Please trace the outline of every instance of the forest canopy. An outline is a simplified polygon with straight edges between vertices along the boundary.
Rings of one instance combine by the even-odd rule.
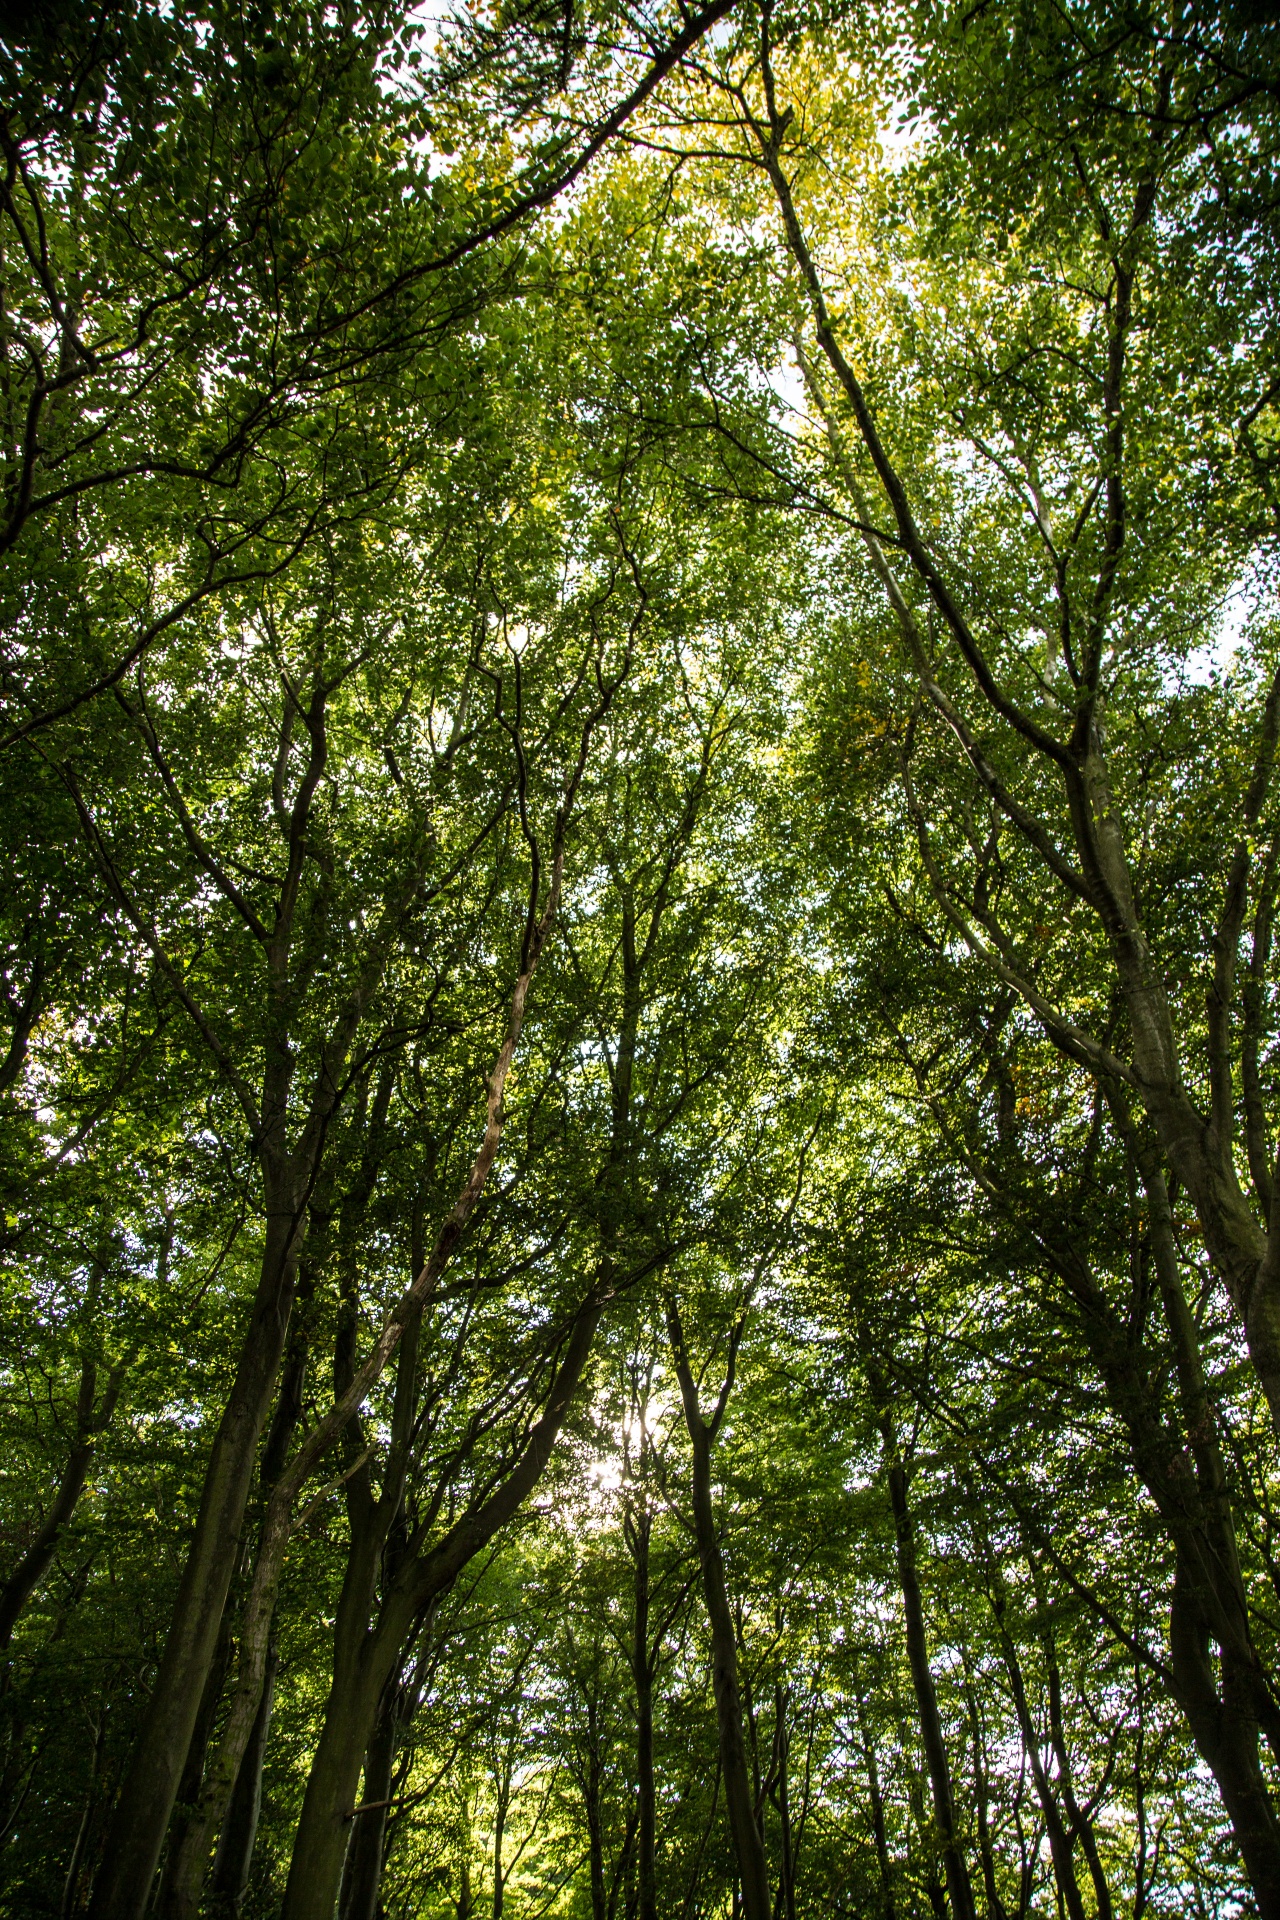
[[[356,0],[26,0],[0,30],[0,1909],[55,1920],[925,1920],[1280,1919],[1280,7],[1251,0],[470,0],[449,12]]]

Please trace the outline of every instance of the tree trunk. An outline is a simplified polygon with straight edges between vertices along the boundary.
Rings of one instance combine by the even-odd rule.
[[[505,1880],[502,1862],[506,1816],[508,1808],[509,1781],[508,1777],[500,1782],[496,1805],[493,1847],[493,1863],[494,1877],[492,1897],[492,1920],[502,1920],[505,1890]]]
[[[635,1525],[633,1673],[636,1699],[637,1727],[636,1740],[638,1817],[637,1898],[637,1920],[657,1920],[656,1867],[656,1795],[653,1734],[653,1669],[649,1652],[650,1612],[650,1573],[649,1554],[652,1521],[646,1506]]]
[[[1072,1834],[1077,1837],[1085,1857],[1093,1885],[1097,1920],[1113,1920],[1113,1902],[1098,1847],[1092,1820],[1080,1806],[1075,1796],[1070,1754],[1067,1746],[1062,1710],[1061,1681],[1051,1629],[1043,1637],[1049,1688],[1050,1734],[1058,1764],[1059,1787]]]
[[[102,1433],[113,1417],[128,1364],[123,1361],[110,1371],[100,1406],[97,1402],[98,1365],[89,1347],[102,1282],[108,1267],[108,1253],[101,1251],[93,1259],[83,1313],[89,1324],[78,1386],[75,1414],[75,1437],[50,1507],[25,1553],[0,1588],[0,1654],[9,1647],[19,1615],[51,1565],[62,1532],[74,1514]],[[162,1255],[162,1278],[167,1270],[168,1242]]]
[[[866,1719],[865,1704],[861,1693],[854,1693],[859,1733],[867,1772],[873,1836],[881,1881],[882,1899],[882,1920],[896,1920],[892,1867],[888,1843],[885,1805],[875,1744],[871,1738]]]
[[[977,1920],[969,1874],[960,1848],[950,1768],[929,1660],[923,1608],[917,1568],[914,1526],[909,1506],[906,1477],[899,1454],[887,1397],[869,1368],[873,1396],[878,1402],[895,1536],[896,1557],[904,1610],[908,1657],[930,1783],[938,1841],[954,1920]]]
[[[1252,1687],[1227,1649],[1221,1654],[1222,1694],[1215,1684],[1209,1656],[1210,1628],[1183,1557],[1179,1555],[1170,1620],[1170,1645],[1175,1688],[1198,1748],[1215,1775],[1250,1880],[1261,1920],[1280,1920],[1280,1832],[1258,1759],[1256,1715],[1251,1711]]]
[[[60,1920],[70,1920],[76,1910],[80,1878],[91,1824],[105,1741],[107,1720],[106,1705],[100,1708],[97,1724],[93,1725],[94,1742],[90,1773],[84,1805],[64,1883],[61,1903],[59,1908]]]
[[[777,1901],[775,1905],[775,1920],[796,1920],[795,1887],[795,1867],[789,1793],[789,1764],[790,1732],[786,1723],[788,1704],[787,1690],[779,1682],[775,1686],[775,1718],[778,1770],[778,1806],[780,1825],[781,1866]]]
[[[158,1920],[196,1920],[218,1828],[204,1817],[206,1754],[231,1660],[232,1603],[229,1596],[220,1626],[218,1648],[211,1668],[178,1793],[179,1812],[171,1819],[167,1858],[157,1909]],[[262,1456],[260,1483],[267,1494],[279,1472],[301,1412],[301,1392],[307,1360],[308,1330],[295,1326]],[[246,1756],[256,1747],[259,1780],[270,1719],[276,1661],[272,1627],[268,1619],[263,1674],[263,1688],[234,1780],[227,1784],[227,1819],[242,1780],[245,1794],[251,1793],[254,1773],[245,1774]],[[298,1284],[298,1299],[311,1298],[314,1282],[304,1265]],[[257,1812],[255,1808],[250,1850],[256,1837]],[[239,1576],[245,1556],[242,1548],[235,1576]],[[263,1697],[267,1718],[263,1720]]]
[[[1023,1675],[1016,1648],[1005,1624],[1003,1597],[998,1587],[999,1573],[991,1569],[992,1595],[1002,1659],[1009,1678],[1017,1718],[1045,1824],[1056,1883],[1070,1920],[1086,1920],[1084,1904],[1072,1862],[1072,1844],[1045,1768],[1040,1737],[1032,1719]]]
[[[584,1802],[588,1829],[590,1883],[593,1920],[607,1920],[608,1905],[606,1887],[604,1849],[604,1816],[602,1786],[602,1764],[599,1746],[598,1725],[590,1730],[591,1743],[585,1778]]]
[[[1128,1429],[1135,1465],[1165,1524],[1177,1566],[1169,1625],[1174,1691],[1200,1756],[1214,1775],[1262,1915],[1280,1920],[1280,1831],[1256,1751],[1260,1718],[1277,1744],[1274,1705],[1250,1637],[1249,1616],[1213,1411],[1203,1377],[1198,1337],[1181,1282],[1167,1193],[1159,1164],[1132,1143],[1147,1195],[1150,1249],[1162,1297],[1188,1445],[1184,1451],[1153,1401],[1146,1361],[1112,1313],[1087,1268],[1066,1249],[1057,1249],[1056,1266],[1081,1308],[1080,1327],[1113,1406]],[[1220,1686],[1208,1658],[1210,1637],[1221,1648]]]
[[[697,1389],[685,1350],[675,1302],[668,1308],[672,1350],[680,1383],[692,1454],[692,1506],[706,1611],[711,1635],[712,1673],[727,1810],[739,1873],[741,1906],[744,1920],[771,1920],[769,1878],[763,1840],[755,1814],[743,1722],[736,1641],[721,1550],[717,1536],[711,1488],[711,1451],[713,1432],[701,1415]]]
[[[0,1650],[8,1648],[19,1615],[52,1561],[61,1532],[71,1517],[79,1500],[96,1446],[96,1440],[82,1440],[71,1448],[52,1503],[32,1542],[0,1590]]]
[[[268,1198],[267,1233],[260,1279],[231,1394],[215,1435],[198,1514],[162,1659],[128,1772],[121,1787],[89,1913],[91,1920],[142,1920],[153,1888],[158,1860],[190,1744],[236,1560],[258,1443],[267,1417],[288,1326],[301,1231],[300,1211],[291,1189]]]
[[[249,1743],[240,1768],[214,1864],[212,1890],[238,1920],[248,1886],[261,1807],[262,1777],[270,1729],[278,1655],[274,1645],[269,1652],[262,1698]]]
[[[184,1848],[192,1816],[202,1788],[206,1757],[233,1657],[232,1631],[235,1608],[230,1594],[223,1613],[213,1660],[210,1665],[190,1746],[186,1757],[169,1830],[167,1856],[155,1909],[158,1920],[179,1920],[190,1904],[184,1906],[181,1888]]]
[[[579,1308],[546,1404],[520,1457],[507,1476],[478,1510],[464,1515],[432,1550],[408,1556],[385,1592],[376,1626],[367,1626],[373,1596],[371,1576],[366,1571],[363,1601],[355,1574],[340,1606],[333,1681],[296,1831],[281,1920],[330,1920],[337,1899],[361,1764],[373,1733],[379,1702],[417,1620],[434,1599],[448,1589],[466,1565],[514,1515],[545,1469],[566,1410],[587,1362],[601,1309],[594,1293]]]
[[[373,1744],[379,1705],[400,1666],[401,1638],[384,1632],[380,1644],[367,1632],[381,1540],[366,1528],[363,1538],[353,1536],[336,1617],[333,1674],[320,1741],[312,1760],[293,1853],[284,1911],[316,1920],[331,1920],[352,1832],[352,1816],[365,1754]]]
[[[923,1873],[927,1898],[935,1920],[948,1920],[948,1908],[946,1891],[937,1871],[936,1823],[932,1821],[926,1811],[921,1781],[913,1769],[908,1795],[917,1830],[926,1851]]]
[[[389,1689],[384,1694],[375,1730],[364,1760],[361,1808],[352,1821],[339,1904],[340,1920],[375,1920],[383,1865],[383,1854],[394,1775],[394,1761],[399,1721],[398,1708],[400,1675],[398,1670]]]

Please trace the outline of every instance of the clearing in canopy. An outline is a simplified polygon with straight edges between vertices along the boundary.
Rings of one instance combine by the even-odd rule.
[[[0,1912],[42,1920],[1280,1920],[1280,7],[1267,0],[22,0],[0,21]]]

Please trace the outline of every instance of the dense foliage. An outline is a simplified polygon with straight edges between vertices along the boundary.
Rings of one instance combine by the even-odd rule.
[[[904,0],[898,5],[472,3],[445,19],[352,0],[36,0],[0,29],[0,1907],[29,1916],[642,1920],[1280,1914],[1280,792],[1280,22],[1256,0]]]

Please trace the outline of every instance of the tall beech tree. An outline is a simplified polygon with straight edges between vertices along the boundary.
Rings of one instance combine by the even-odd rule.
[[[432,21],[366,4],[41,0],[0,27],[0,1854],[0,1906],[22,1916],[271,1920],[814,1920],[1280,1913],[1279,1215],[1275,1097],[1277,29],[1245,0],[788,7],[766,0],[616,7],[473,5]]]

